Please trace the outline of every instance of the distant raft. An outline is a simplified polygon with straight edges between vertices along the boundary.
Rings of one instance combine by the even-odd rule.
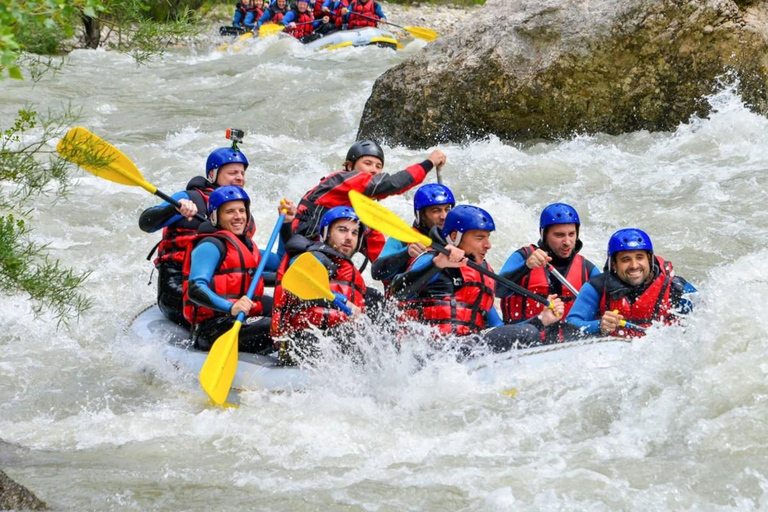
[[[306,47],[318,50],[334,50],[347,47],[355,47],[372,45],[397,50],[403,48],[393,33],[374,27],[364,27],[364,28],[349,30],[340,30],[326,35],[305,44]]]
[[[571,371],[609,368],[616,365],[630,345],[627,340],[615,338],[594,338],[588,340],[521,349],[501,354],[493,354],[466,361],[463,365],[481,381],[489,383],[500,383],[506,386],[515,385],[518,376],[526,380],[555,365],[565,365]],[[134,318],[127,330],[130,336],[141,342],[161,345],[164,357],[172,366],[181,371],[198,375],[209,353],[193,349],[188,331],[166,319],[156,305],[146,309]],[[248,390],[288,391],[305,389],[313,383],[313,372],[310,368],[299,366],[282,366],[278,361],[277,352],[267,356],[239,352],[238,366],[232,386],[233,392]],[[234,397],[229,402],[235,403]]]

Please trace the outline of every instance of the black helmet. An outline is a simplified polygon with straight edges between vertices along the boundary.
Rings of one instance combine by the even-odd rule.
[[[355,143],[351,146],[347,154],[346,159],[353,166],[358,159],[364,156],[373,156],[380,159],[383,166],[384,162],[384,152],[378,143],[372,140],[363,140]]]

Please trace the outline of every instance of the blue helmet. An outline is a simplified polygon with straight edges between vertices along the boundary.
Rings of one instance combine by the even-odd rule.
[[[650,238],[646,232],[636,228],[626,228],[619,230],[612,235],[609,240],[607,253],[608,257],[607,265],[610,270],[612,266],[613,255],[619,252],[640,250],[647,251],[653,259],[653,246]]]
[[[444,185],[440,184],[427,184],[420,187],[416,192],[414,196],[414,214],[418,223],[420,220],[420,211],[425,208],[431,206],[450,204],[452,207],[455,206],[456,201],[450,189]]]
[[[455,245],[459,245],[463,233],[472,230],[476,230],[495,231],[495,224],[489,213],[483,209],[475,206],[465,205],[459,205],[452,209],[447,216],[442,231],[442,236]],[[449,239],[450,235],[454,231],[459,232],[454,240]]]
[[[322,240],[326,242],[330,226],[336,221],[345,219],[355,221],[360,225],[360,231],[356,250],[359,250],[362,243],[365,227],[352,207],[348,206],[337,206],[328,210],[323,216],[320,223],[319,228]]]
[[[580,221],[577,211],[571,206],[564,203],[555,203],[545,207],[540,216],[540,230],[542,231],[549,226],[557,224],[576,224],[577,230],[580,225]]]
[[[218,176],[218,170],[223,166],[230,163],[242,163],[247,171],[249,163],[246,157],[241,151],[228,147],[223,147],[215,150],[210,153],[207,159],[206,166],[206,177],[210,183],[215,183]]]
[[[240,200],[244,202],[249,216],[250,218],[250,199],[246,192],[240,187],[232,185],[226,185],[218,188],[210,194],[208,201],[208,215],[213,225],[217,226],[217,219],[215,214],[219,207],[228,202]]]

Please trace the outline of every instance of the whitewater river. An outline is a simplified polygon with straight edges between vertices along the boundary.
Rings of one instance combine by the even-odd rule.
[[[627,348],[623,360],[606,368],[560,362],[489,384],[451,360],[436,360],[414,374],[411,357],[388,350],[388,337],[372,331],[366,335],[374,361],[362,369],[343,361],[319,370],[318,385],[303,393],[244,392],[240,408],[223,410],[209,405],[195,378],[173,370],[160,356],[162,342],[143,343],[124,333],[132,318],[155,299],[146,254],[159,238],[138,230],[138,214],[158,200],[143,190],[107,182],[78,169],[72,196],[55,204],[40,204],[33,216],[35,240],[50,245],[51,254],[77,270],[93,272],[84,287],[95,307],[68,330],[46,316],[36,319],[25,297],[5,297],[0,303],[0,438],[0,467],[58,510],[767,510],[768,506],[768,365],[765,306],[768,299],[768,120],[750,113],[728,86],[709,100],[715,109],[709,119],[692,119],[671,133],[584,136],[561,142],[520,146],[495,139],[440,147],[449,157],[443,175],[461,201],[481,205],[494,215],[497,227],[489,262],[498,269],[514,249],[537,240],[538,213],[548,203],[565,200],[580,210],[585,256],[602,266],[608,236],[619,227],[638,226],[650,232],[658,252],[702,291],[698,308],[685,327],[654,328],[646,338]],[[224,130],[231,126],[247,130],[242,148],[251,161],[246,184],[259,225],[257,241],[264,245],[277,217],[275,206],[282,196],[296,200],[325,174],[339,169],[376,76],[422,48],[414,41],[401,53],[371,48],[312,54],[289,41],[273,39],[231,55],[204,48],[171,52],[163,61],[138,69],[129,57],[102,51],[76,51],[63,71],[38,83],[0,82],[0,113],[4,129],[24,103],[58,111],[68,101],[84,110],[82,124],[126,152],[149,181],[170,194],[202,171],[208,151],[225,144]],[[424,159],[426,152],[386,146],[386,170],[394,171]],[[383,203],[410,220],[410,194]],[[519,390],[514,399],[499,392],[512,384]]]

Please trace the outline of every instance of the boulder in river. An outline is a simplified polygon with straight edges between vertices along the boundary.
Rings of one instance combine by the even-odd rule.
[[[10,478],[0,469],[0,510],[47,510],[47,505],[25,487],[17,483]]]
[[[462,20],[456,29],[378,78],[362,115],[358,136],[418,148],[449,142],[461,142],[494,134],[505,140],[553,139],[586,132],[616,134],[641,130],[670,130],[693,115],[706,116],[711,108],[705,97],[717,91],[725,80],[739,80],[738,92],[753,111],[768,113],[768,0],[489,0],[485,6]]]

